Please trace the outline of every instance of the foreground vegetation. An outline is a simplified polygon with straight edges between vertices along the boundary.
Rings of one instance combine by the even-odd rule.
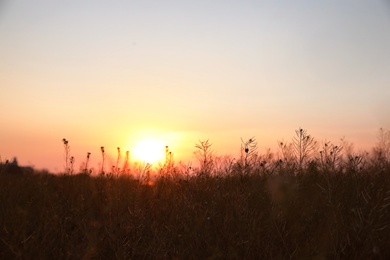
[[[107,173],[94,176],[85,173],[56,176],[51,174],[27,173],[10,174],[5,166],[0,169],[0,259],[25,258],[48,259],[58,258],[83,259],[95,258],[100,259],[112,258],[123,259],[143,258],[218,259],[341,259],[387,259],[390,255],[390,166],[386,140],[382,142],[371,156],[353,153],[350,149],[325,142],[320,152],[315,150],[315,141],[302,130],[297,130],[296,146],[281,142],[278,155],[256,153],[256,143],[254,139],[243,141],[241,158],[236,161],[219,159],[210,153],[210,144],[205,141],[197,145],[197,156],[200,160],[200,167],[191,171],[174,164],[170,157],[158,171],[159,177],[151,179],[149,169],[139,179],[130,174],[115,175]]]

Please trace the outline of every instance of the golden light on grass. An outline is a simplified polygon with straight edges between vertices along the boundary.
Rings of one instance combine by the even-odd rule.
[[[132,153],[135,159],[144,162],[152,164],[157,162],[163,159],[165,155],[165,146],[164,141],[159,139],[153,138],[149,138],[145,139],[142,139],[136,142],[136,143],[132,151]]]

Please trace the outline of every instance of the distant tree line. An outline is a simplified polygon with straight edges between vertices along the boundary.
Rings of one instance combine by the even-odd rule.
[[[32,167],[27,166],[19,166],[18,162],[16,157],[14,157],[12,161],[6,160],[5,161],[5,162],[0,161],[0,174],[18,175],[31,174],[35,171],[34,170]]]

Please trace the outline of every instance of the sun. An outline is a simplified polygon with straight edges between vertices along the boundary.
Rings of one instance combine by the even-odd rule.
[[[137,142],[134,147],[132,153],[135,159],[144,162],[152,164],[157,162],[163,159],[165,155],[165,146],[163,141],[162,140],[149,138],[150,139],[144,139]]]

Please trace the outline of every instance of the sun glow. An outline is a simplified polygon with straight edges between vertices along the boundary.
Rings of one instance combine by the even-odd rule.
[[[138,160],[148,163],[155,163],[163,159],[165,155],[165,146],[163,141],[158,139],[144,139],[139,141],[134,145],[133,152],[132,152],[135,159]]]

